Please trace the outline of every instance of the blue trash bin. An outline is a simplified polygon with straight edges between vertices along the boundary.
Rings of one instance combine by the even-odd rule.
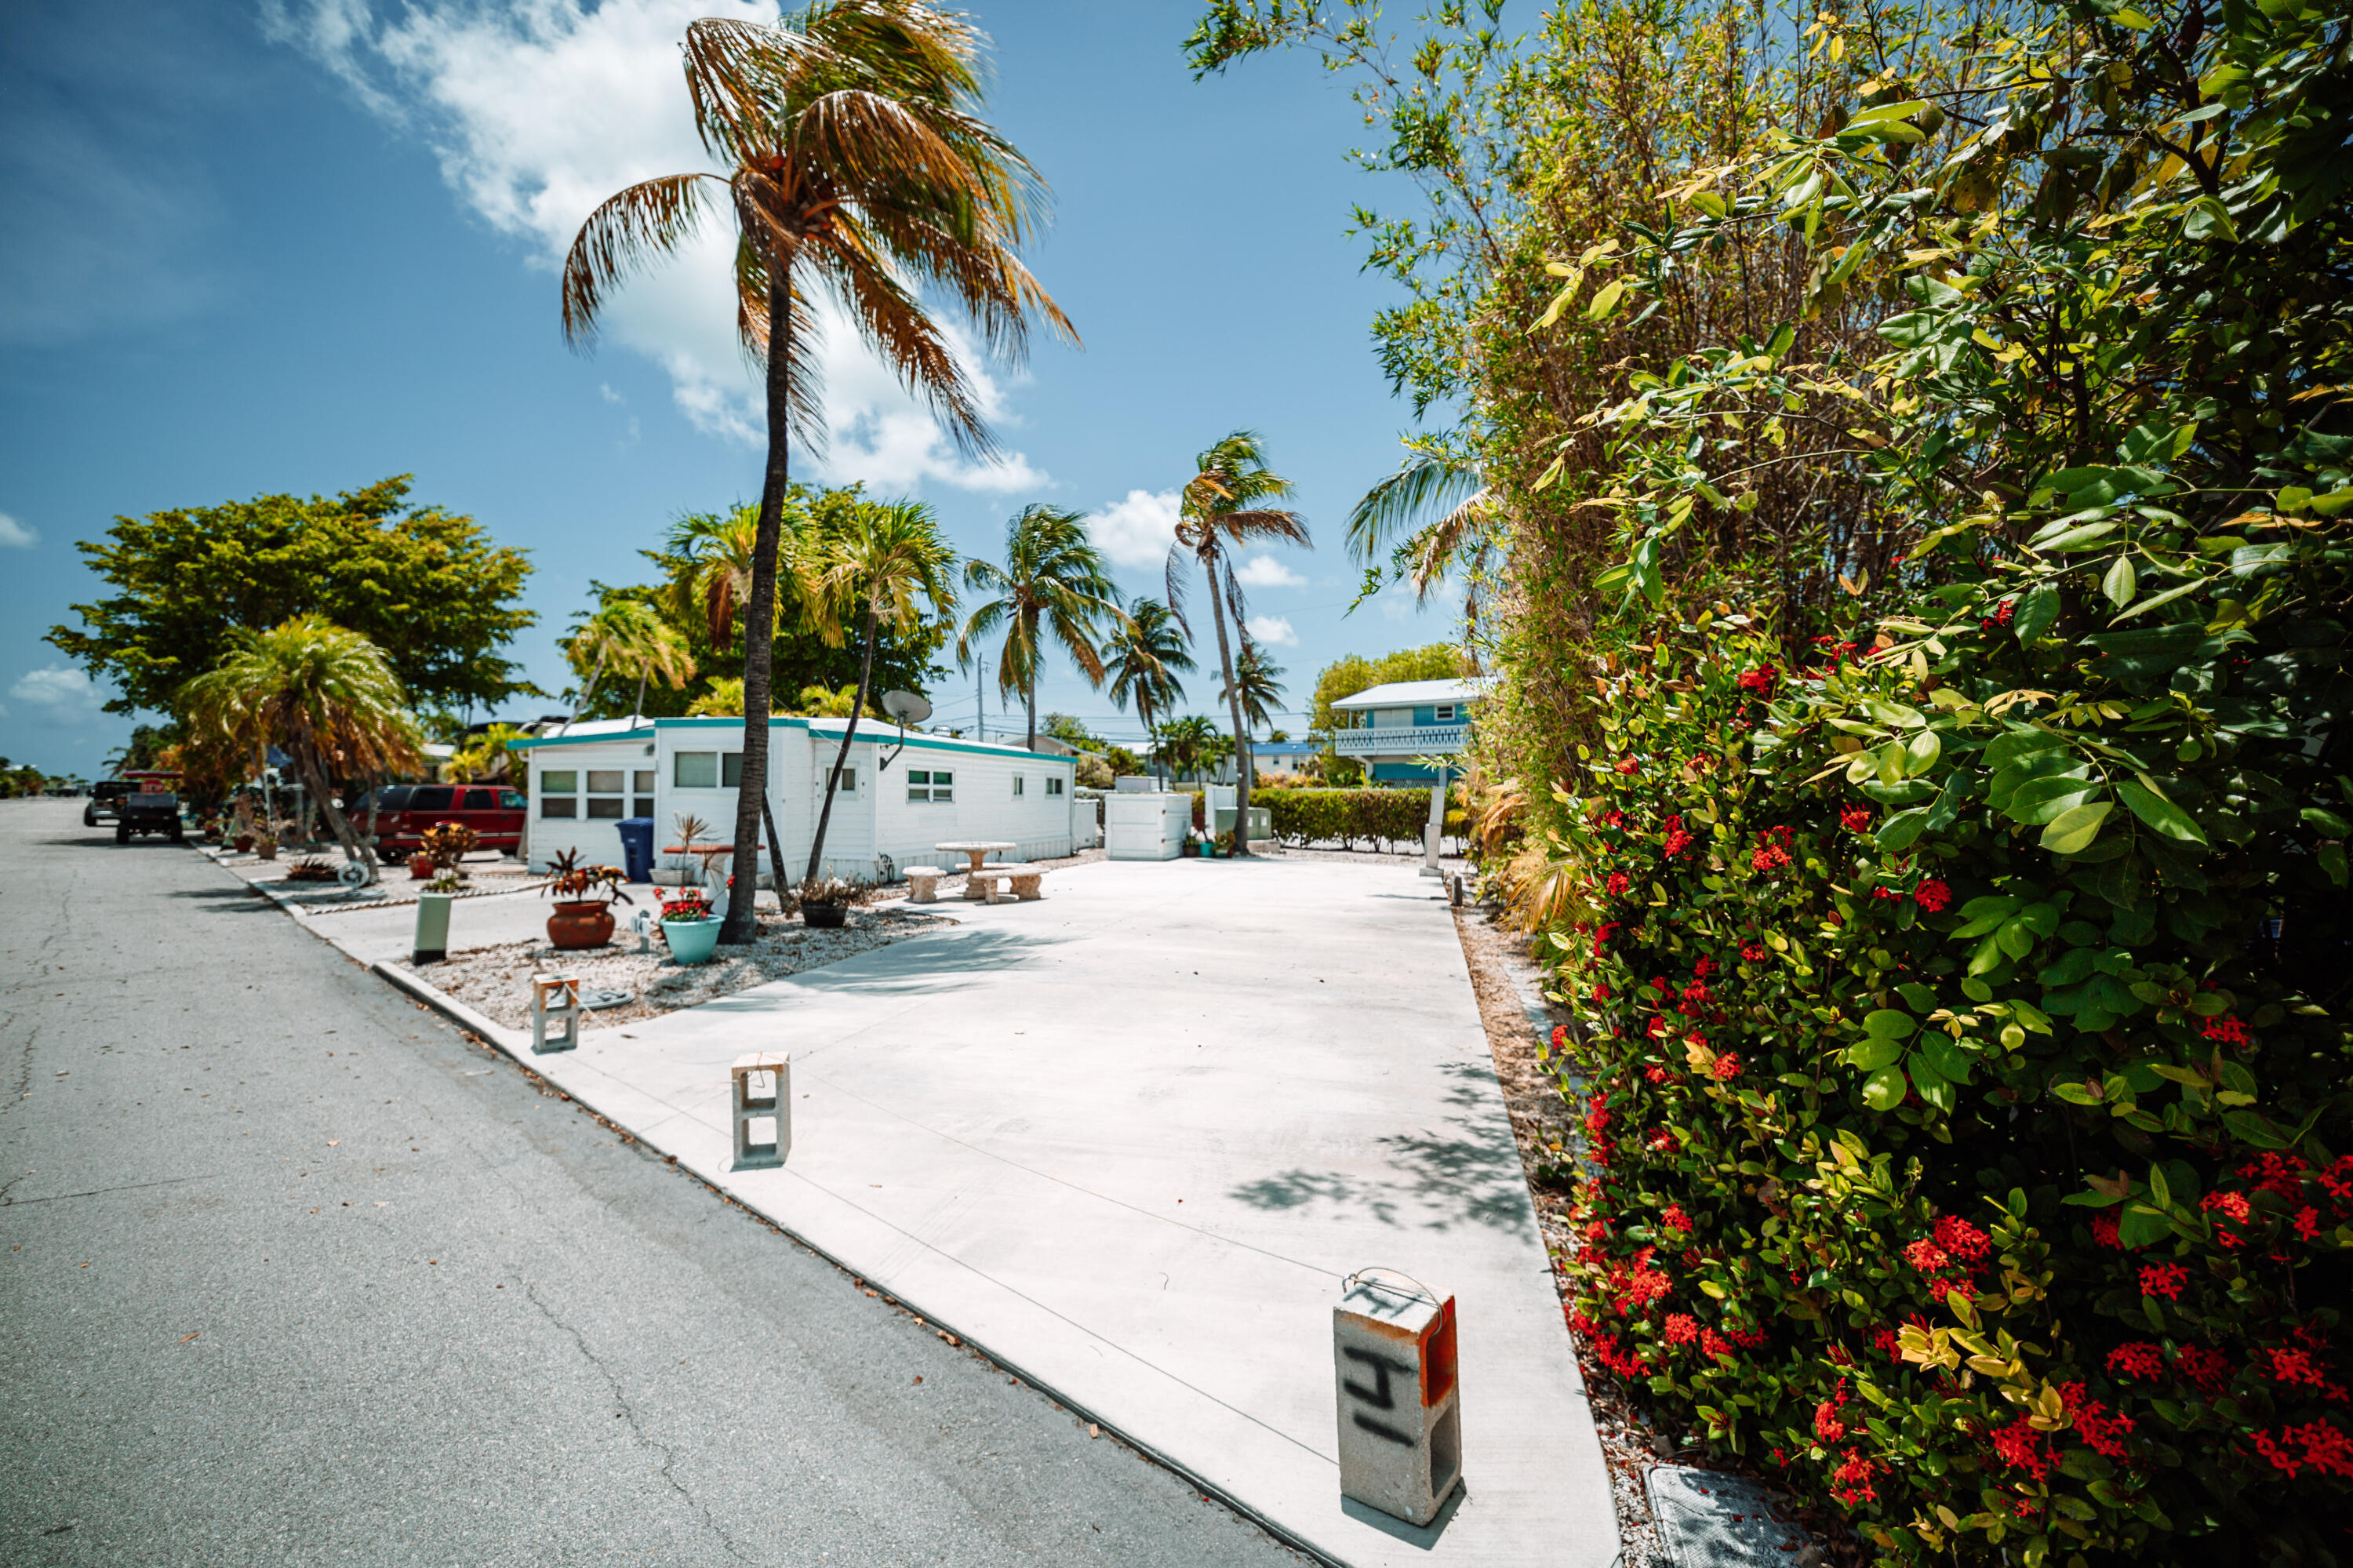
[[[630,818],[620,820],[617,824],[622,842],[624,866],[628,882],[646,883],[651,880],[654,855],[653,842],[655,823],[653,818]]]

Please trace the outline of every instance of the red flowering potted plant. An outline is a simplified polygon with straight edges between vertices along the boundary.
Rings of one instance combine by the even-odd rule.
[[[702,887],[685,886],[664,890],[659,895],[659,922],[673,959],[685,966],[708,961],[714,950],[722,922],[714,916],[710,894]]]

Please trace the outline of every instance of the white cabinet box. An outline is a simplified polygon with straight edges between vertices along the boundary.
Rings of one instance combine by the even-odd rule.
[[[1181,792],[1117,792],[1103,798],[1106,858],[1113,860],[1168,860],[1179,857],[1181,845],[1190,827],[1191,796]]]

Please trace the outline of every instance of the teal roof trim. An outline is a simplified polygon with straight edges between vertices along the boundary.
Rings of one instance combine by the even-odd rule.
[[[615,732],[588,736],[531,736],[511,739],[506,744],[509,751],[521,751],[551,745],[568,745],[582,746],[612,742],[628,742],[647,740],[654,737],[655,731],[649,727],[623,732]]]
[[[655,738],[658,730],[721,728],[740,731],[744,726],[741,717],[656,718],[651,727],[595,736],[559,736],[522,738],[509,742],[511,751],[556,745],[584,746],[611,742],[641,741]],[[1066,767],[1074,774],[1077,758],[1045,753],[1029,753],[1014,748],[920,734],[905,736],[908,748],[955,752]],[[898,746],[899,738],[895,726],[885,724],[870,727],[862,724],[856,744]],[[807,718],[799,715],[779,715],[770,720],[771,728],[815,729]],[[813,731],[823,737],[838,741],[839,731]]]

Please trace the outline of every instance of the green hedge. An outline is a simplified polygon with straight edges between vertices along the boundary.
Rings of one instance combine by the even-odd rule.
[[[1398,842],[1419,846],[1427,824],[1430,799],[1427,788],[1396,789],[1318,789],[1284,788],[1254,791],[1251,805],[1266,807],[1274,832],[1281,840],[1297,844],[1337,841],[1353,849],[1359,841],[1377,842],[1385,853]],[[1194,794],[1194,818],[1197,827],[1204,821],[1204,796]]]

